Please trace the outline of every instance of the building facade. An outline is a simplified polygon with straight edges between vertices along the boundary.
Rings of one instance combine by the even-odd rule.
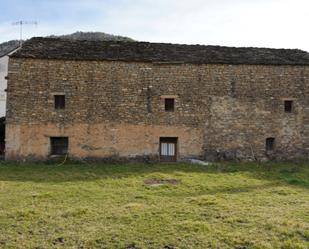
[[[0,118],[5,117],[6,111],[6,97],[7,79],[6,79],[8,72],[8,67],[9,55],[13,53],[18,49],[16,45],[15,48],[12,49],[8,52],[1,54],[0,59]]]
[[[24,44],[23,48],[12,55],[9,62],[6,131],[6,160],[44,160],[52,156],[68,154],[72,158],[79,159],[83,158],[117,160],[177,161],[188,158],[199,158],[207,160],[229,159],[250,160],[309,158],[309,54],[299,50],[287,50],[215,47],[211,46],[116,42],[108,42],[64,41],[56,39],[35,38]]]
[[[8,62],[9,58],[8,55],[3,55],[5,56],[0,57],[0,117],[4,117],[6,112],[6,93],[5,91],[7,87],[7,82],[6,77],[8,73]]]

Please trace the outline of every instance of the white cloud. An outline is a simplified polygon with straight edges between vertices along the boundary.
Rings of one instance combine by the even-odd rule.
[[[115,9],[109,12],[107,20],[106,26],[110,26],[119,33],[124,33],[128,35],[135,36],[137,39],[146,40],[185,43],[192,43],[215,44],[235,46],[259,46],[282,47],[298,47],[309,50],[309,35],[305,32],[306,27],[309,22],[309,2],[305,1],[272,0],[266,1],[205,1],[197,0],[185,1],[175,0],[168,1],[159,0],[155,1],[137,1],[138,3],[126,8]]]
[[[78,30],[87,31],[98,31],[129,36],[138,40],[164,42],[212,44],[234,46],[280,47],[289,48],[300,48],[309,51],[309,36],[306,31],[309,21],[309,1],[305,0],[199,0],[120,0],[113,1],[107,0],[80,1],[67,1],[63,7],[68,9],[67,16],[53,20],[38,20],[40,23],[38,28],[26,27],[24,36],[71,33]],[[0,27],[1,40],[16,37],[16,29],[6,28]],[[62,14],[51,8],[51,12],[56,11],[58,16]],[[62,1],[58,1],[60,6]]]

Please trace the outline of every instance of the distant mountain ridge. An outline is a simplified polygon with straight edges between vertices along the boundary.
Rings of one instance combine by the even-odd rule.
[[[52,35],[47,37],[53,38],[57,38],[75,40],[82,40],[101,41],[134,41],[134,40],[128,37],[121,36],[109,34],[102,32],[80,32],[80,31],[67,35],[62,35],[58,36]]]
[[[102,41],[126,41],[130,42],[134,41],[134,40],[128,37],[121,36],[109,34],[102,32],[83,32],[77,31],[79,32],[72,33],[72,34],[56,36],[56,35],[47,36],[47,37],[56,38],[66,39],[77,40],[83,40]],[[12,40],[0,44],[0,57],[12,51],[19,46],[19,41],[17,40]]]

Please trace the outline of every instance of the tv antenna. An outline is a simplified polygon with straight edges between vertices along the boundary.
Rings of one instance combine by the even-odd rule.
[[[23,32],[23,25],[33,25],[37,26],[38,24],[38,22],[36,21],[24,21],[20,20],[22,21],[14,22],[13,21],[12,25],[19,25],[20,29],[20,44],[18,45],[22,46],[22,45],[23,39],[22,41],[23,36],[22,38]]]

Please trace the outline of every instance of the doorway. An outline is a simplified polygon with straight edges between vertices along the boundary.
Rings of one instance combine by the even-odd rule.
[[[160,162],[176,162],[177,160],[177,144],[178,138],[176,137],[160,137]]]

